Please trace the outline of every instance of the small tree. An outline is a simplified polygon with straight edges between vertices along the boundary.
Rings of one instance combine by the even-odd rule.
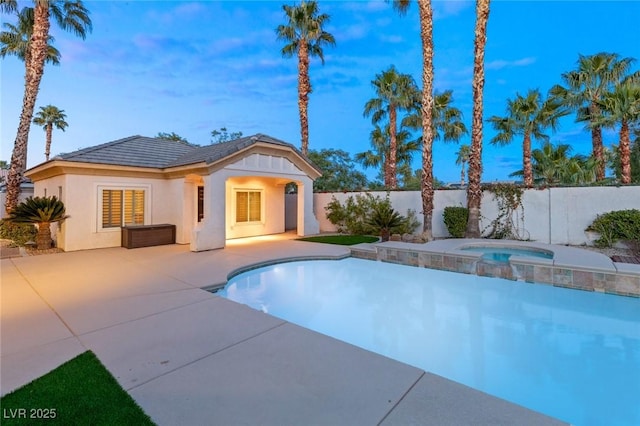
[[[233,132],[229,133],[226,127],[222,127],[218,130],[213,130],[211,133],[211,144],[214,144],[226,142],[233,140],[240,139],[243,135],[242,131]]]
[[[390,203],[384,202],[376,205],[373,210],[371,216],[367,219],[365,223],[372,231],[372,233],[379,234],[383,242],[388,241],[392,230],[402,226],[406,219],[391,207]]]
[[[46,249],[51,248],[52,242],[50,227],[51,223],[62,221],[68,217],[65,213],[65,208],[63,203],[54,196],[52,197],[29,197],[23,202],[18,204],[7,219],[8,221],[16,223],[26,223],[35,224],[39,227],[36,237],[37,249]]]

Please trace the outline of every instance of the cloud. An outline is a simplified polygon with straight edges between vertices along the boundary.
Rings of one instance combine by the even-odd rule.
[[[390,9],[391,5],[386,2],[382,0],[374,0],[370,1],[352,1],[346,2],[342,5],[342,9],[347,11],[356,12],[377,12]]]
[[[381,34],[379,37],[380,40],[384,42],[391,43],[395,44],[402,43],[405,41],[403,37],[398,35],[389,35]]]
[[[517,67],[526,66],[530,65],[536,62],[536,58],[532,57],[526,57],[521,59],[513,60],[509,61],[509,60],[498,59],[485,63],[485,69],[490,70],[497,70],[505,68]]]
[[[436,0],[433,4],[434,19],[440,19],[451,16],[457,16],[464,10],[474,6],[474,2],[469,1],[455,0]]]
[[[152,9],[147,13],[147,17],[153,21],[159,22],[165,25],[173,24],[178,21],[183,21],[187,19],[202,17],[200,16],[208,10],[201,3],[193,2],[178,2],[177,6],[167,11],[163,11]]]

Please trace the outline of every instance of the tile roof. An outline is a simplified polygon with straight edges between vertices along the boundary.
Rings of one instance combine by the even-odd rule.
[[[249,136],[226,142],[214,144],[206,146],[198,147],[194,150],[185,154],[168,165],[169,166],[179,166],[202,162],[209,164],[229,156],[258,142],[263,142],[288,147],[295,151],[304,158],[300,152],[292,145],[286,142],[261,134],[257,134],[252,136]]]
[[[150,138],[136,135],[72,152],[60,155],[53,159],[90,163],[157,168],[162,168],[179,157],[197,148],[187,143],[155,138]]]
[[[261,134],[256,134],[231,141],[204,146],[199,146],[177,141],[145,137],[136,135],[72,152],[59,155],[55,159],[88,163],[105,164],[140,167],[163,168],[188,165],[203,162],[209,164],[233,154],[258,142],[262,142],[289,147],[310,163],[294,146],[286,142]]]

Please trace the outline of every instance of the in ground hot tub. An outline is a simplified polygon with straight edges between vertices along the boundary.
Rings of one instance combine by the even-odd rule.
[[[482,259],[487,261],[504,262],[508,262],[511,256],[528,257],[532,257],[546,259],[553,259],[553,252],[551,251],[541,249],[525,247],[512,247],[492,245],[484,245],[480,246],[475,245],[460,247],[460,250],[467,251],[478,252],[482,253]]]

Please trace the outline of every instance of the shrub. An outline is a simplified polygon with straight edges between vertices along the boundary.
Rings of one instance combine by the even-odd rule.
[[[367,219],[366,224],[372,233],[381,236],[383,242],[388,241],[392,230],[395,230],[401,226],[406,219],[404,218],[392,208],[390,203],[379,203],[374,208],[370,217]]]
[[[372,194],[367,193],[348,197],[342,205],[334,196],[331,201],[325,208],[328,220],[337,227],[339,232],[357,235],[368,234],[373,232],[377,235],[380,230],[371,224],[371,220],[374,216],[374,212],[378,211],[382,213],[392,209],[391,203],[388,197],[383,199],[378,196],[374,197]],[[417,228],[419,224],[414,211],[408,209],[407,217],[399,215],[401,219],[400,223],[395,223],[390,231],[394,233],[412,233]]]
[[[30,224],[12,223],[3,219],[0,223],[0,238],[11,240],[13,241],[12,245],[17,246],[24,246],[28,242],[35,241],[37,231],[34,225]]]
[[[640,210],[634,209],[627,210],[613,211],[597,216],[593,223],[586,228],[586,231],[598,232],[601,236],[593,243],[599,247],[610,247],[619,240],[627,241],[632,249],[638,248],[640,240]]]
[[[468,220],[468,208],[460,206],[457,207],[451,206],[445,207],[443,215],[445,224],[450,235],[456,238],[460,238],[464,237]]]
[[[62,201],[58,200],[54,195],[53,197],[29,197],[13,209],[6,220],[10,222],[17,223],[38,224],[38,229],[36,239],[37,249],[47,249],[52,247],[52,241],[50,227],[51,223],[62,221],[68,217],[65,213],[65,207]]]

